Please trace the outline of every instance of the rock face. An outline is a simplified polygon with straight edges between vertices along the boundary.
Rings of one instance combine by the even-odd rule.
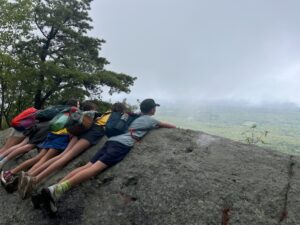
[[[45,211],[33,209],[30,200],[21,200],[17,194],[7,194],[3,188],[0,189],[0,225],[19,224],[25,225],[38,224],[52,224],[143,225],[234,225],[265,225],[272,224],[295,225],[300,224],[300,157],[287,155],[273,151],[232,141],[227,139],[195,131],[179,129],[161,129],[150,132],[139,144],[138,142],[126,158],[120,163],[89,181],[75,188],[65,195],[59,202],[59,211],[56,216],[50,217]],[[44,185],[50,184],[59,179],[73,168],[86,162],[100,147],[104,143],[104,139],[98,145],[90,149],[49,180]]]

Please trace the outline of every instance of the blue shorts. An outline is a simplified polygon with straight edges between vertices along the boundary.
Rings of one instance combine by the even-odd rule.
[[[58,150],[63,150],[67,147],[70,140],[70,136],[67,134],[63,134],[57,135],[59,134],[48,133],[48,134],[46,138],[43,142],[38,145],[39,148],[50,149],[50,148]]]
[[[92,163],[96,163],[94,162],[100,161],[105,164],[109,166],[112,166],[119,162],[125,157],[132,147],[124,145],[124,144],[114,141],[107,141],[103,147],[92,157],[91,162]]]

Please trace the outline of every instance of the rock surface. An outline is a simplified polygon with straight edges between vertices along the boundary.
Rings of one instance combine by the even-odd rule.
[[[287,155],[266,149],[248,145],[200,132],[180,129],[159,129],[148,134],[141,143],[137,143],[127,157],[120,163],[94,178],[75,188],[65,195],[59,202],[59,211],[56,216],[50,216],[43,210],[33,209],[32,205],[30,200],[21,200],[17,193],[9,194],[1,187],[0,191],[0,225],[7,225],[15,224],[26,225],[36,224],[41,225],[47,224],[126,225],[241,225],[266,225],[270,224],[295,225],[300,224],[300,157]],[[98,145],[91,148],[50,179],[43,185],[51,184],[62,177],[73,168],[83,164],[100,148],[104,141],[103,139]],[[2,132],[2,137],[6,134]]]

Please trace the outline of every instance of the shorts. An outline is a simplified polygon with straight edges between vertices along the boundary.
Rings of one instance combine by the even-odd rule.
[[[9,137],[21,137],[19,138],[24,137],[25,137],[24,133],[15,129],[16,128],[11,127],[12,130],[11,131],[9,135]]]
[[[115,141],[107,141],[103,147],[94,155],[90,161],[92,163],[96,163],[94,162],[100,161],[105,164],[109,166],[112,166],[121,161],[125,157],[132,147],[131,147]]]
[[[49,122],[41,122],[43,123],[39,123],[32,128],[31,129],[29,136],[29,144],[33,144],[36,145],[44,141],[44,140],[47,136],[49,131]]]
[[[105,131],[104,131],[103,127],[95,124],[93,124],[91,128],[85,132],[77,136],[80,139],[85,139],[92,145],[98,144],[96,143],[105,135]]]
[[[48,133],[47,137],[46,138],[42,143],[38,144],[38,147],[42,149],[54,149],[63,151],[68,145],[68,144],[70,140],[70,136],[67,134],[61,134],[59,135],[51,133]]]

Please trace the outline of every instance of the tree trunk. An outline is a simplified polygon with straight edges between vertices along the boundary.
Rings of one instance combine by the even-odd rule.
[[[37,109],[41,109],[43,105],[41,97],[41,90],[37,90],[36,95],[35,93],[34,107]]]
[[[2,129],[2,125],[3,123],[2,124],[4,112],[5,98],[4,96],[5,86],[2,78],[1,81],[1,105],[0,120],[0,129]]]

